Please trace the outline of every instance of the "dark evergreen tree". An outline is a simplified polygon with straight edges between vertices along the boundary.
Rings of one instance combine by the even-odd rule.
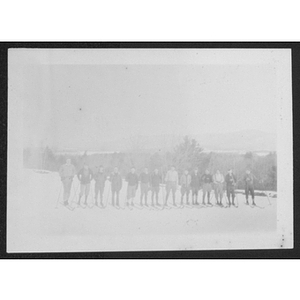
[[[203,156],[201,156],[201,154],[203,150],[195,139],[192,139],[187,136],[185,136],[183,142],[176,146],[173,153],[173,157],[172,161],[175,166],[179,171],[183,171],[185,169],[191,169],[194,167],[200,167],[203,163]]]

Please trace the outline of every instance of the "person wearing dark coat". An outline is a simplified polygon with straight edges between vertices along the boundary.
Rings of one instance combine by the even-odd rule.
[[[116,198],[116,205],[118,208],[119,204],[119,194],[122,187],[122,178],[119,172],[117,167],[115,167],[113,172],[110,177],[111,186],[112,196],[112,206],[115,206],[115,196]]]
[[[232,205],[230,204],[235,205],[234,201],[235,199],[235,188],[237,181],[236,177],[233,173],[231,169],[229,169],[228,172],[225,177],[226,188],[226,192],[228,200],[228,205],[230,206]],[[230,201],[230,200],[230,195],[232,199],[232,201]]]
[[[159,202],[158,201],[159,192],[160,188],[160,184],[162,183],[162,177],[159,173],[158,169],[155,169],[153,174],[152,174],[150,179],[150,183],[152,194],[152,206],[154,206],[154,196],[156,199],[156,206],[160,206]]]
[[[255,205],[255,199],[254,201],[255,196],[254,191],[254,176],[251,172],[250,170],[246,170],[246,174],[244,175],[245,189],[246,201],[246,205],[249,205],[248,198],[250,192],[252,199],[252,205]]]
[[[210,194],[212,190],[212,186],[213,180],[212,176],[209,171],[210,170],[206,170],[204,175],[202,175],[201,180],[203,184],[202,189],[203,187],[203,195],[202,204],[205,205],[205,197],[207,194],[207,203],[208,205],[212,205],[210,201]]]
[[[140,175],[140,188],[141,192],[140,199],[140,205],[143,206],[143,198],[145,202],[145,206],[148,206],[147,200],[148,196],[148,194],[150,186],[150,175],[148,171],[148,168],[145,168],[143,172]]]
[[[80,205],[81,198],[85,193],[85,200],[84,204],[87,205],[87,201],[90,189],[90,183],[93,177],[93,175],[92,171],[88,166],[85,162],[83,168],[79,171],[77,175],[80,182],[80,192],[78,201],[78,205]]]
[[[191,175],[191,180],[190,185],[192,192],[192,204],[195,205],[199,205],[198,200],[198,193],[200,189],[201,185],[201,180],[200,176],[198,172],[198,168],[195,168]]]
[[[126,205],[128,206],[130,205],[129,201],[131,200],[131,206],[134,206],[134,200],[138,186],[138,180],[139,180],[138,176],[134,167],[132,167],[130,172],[128,173],[126,177],[126,181],[128,182],[127,193],[127,201]]]
[[[191,186],[190,188],[191,180],[191,175],[190,175],[188,170],[186,170],[185,169],[184,174],[182,174],[180,178],[181,192],[181,205],[183,205],[183,201],[185,194],[186,196],[186,204],[189,205],[189,197]]]

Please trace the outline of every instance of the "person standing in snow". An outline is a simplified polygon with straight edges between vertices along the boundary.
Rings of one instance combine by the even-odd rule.
[[[156,198],[156,205],[159,206],[160,206],[158,200],[160,185],[162,183],[162,179],[160,174],[159,173],[158,169],[155,169],[153,174],[151,176],[150,182],[152,193],[152,206],[154,206],[154,195]]]
[[[189,199],[191,179],[191,175],[190,175],[188,170],[185,170],[181,177],[180,176],[181,194],[181,205],[183,205],[183,199],[185,195],[186,197],[186,204],[189,205]]]
[[[95,185],[95,205],[98,206],[98,196],[100,193],[100,206],[103,206],[103,195],[105,186],[105,182],[107,177],[104,171],[104,170],[103,166],[100,166],[96,168],[96,171],[94,175]]]
[[[65,207],[66,206],[70,203],[68,203],[70,196],[70,195],[73,179],[76,173],[76,172],[75,168],[73,164],[71,164],[71,159],[67,159],[65,164],[60,167],[59,172],[63,186],[64,192],[63,199]]]
[[[173,204],[176,208],[177,205],[176,204],[175,194],[178,186],[178,182],[179,180],[177,171],[176,171],[174,166],[172,166],[170,170],[167,173],[165,178],[166,186],[166,195],[165,204],[164,204],[167,208],[168,204],[167,203],[170,192],[171,190],[172,192]]]
[[[131,199],[131,206],[134,206],[134,200],[138,186],[138,176],[134,167],[132,167],[130,172],[128,173],[126,177],[126,181],[128,182],[127,193],[127,199],[126,206],[129,207],[130,203],[129,203]]]
[[[256,205],[255,202],[254,197],[255,199],[254,190],[254,176],[249,169],[247,171],[246,169],[246,174],[244,175],[245,189],[246,201],[246,205],[249,205],[248,198],[250,192],[252,199],[252,205]]]
[[[215,174],[213,176],[214,188],[216,203],[218,205],[223,206],[222,202],[223,194],[224,177],[223,174],[222,175],[218,169]]]
[[[232,169],[229,169],[228,172],[225,177],[226,186],[226,190],[228,201],[228,205],[230,206],[232,205],[230,204],[235,205],[234,201],[235,199],[235,186],[237,182],[236,178],[232,171]],[[232,203],[230,200],[230,194],[232,198]]]
[[[145,168],[143,172],[140,175],[140,188],[141,192],[140,199],[140,205],[143,206],[143,197],[145,200],[145,206],[148,206],[147,199],[150,186],[150,175],[148,171],[148,168]]]
[[[202,189],[203,187],[203,195],[202,204],[205,205],[205,197],[207,194],[207,204],[210,205],[211,205],[210,198],[210,194],[212,190],[212,186],[213,180],[212,176],[209,171],[210,170],[206,170],[205,172],[206,173],[202,175],[201,180],[203,184]]]
[[[116,206],[119,207],[119,194],[122,187],[122,178],[120,173],[119,172],[117,167],[115,167],[113,172],[110,177],[111,184],[112,198],[112,206],[115,206],[115,196],[116,198]]]
[[[201,185],[201,178],[198,172],[198,168],[195,168],[191,175],[191,182],[190,184],[192,192],[192,205],[199,205],[198,200],[198,193],[200,189]]]
[[[84,193],[85,197],[85,201],[84,204],[87,205],[87,201],[90,189],[90,183],[93,177],[92,171],[91,170],[85,162],[83,168],[79,171],[77,175],[80,182],[80,192],[78,201],[78,205],[80,205],[81,198],[83,195]]]

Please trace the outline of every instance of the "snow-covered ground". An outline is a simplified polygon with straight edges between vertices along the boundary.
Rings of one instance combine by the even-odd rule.
[[[110,206],[104,209],[92,208],[69,210],[60,205],[56,208],[61,182],[57,173],[53,172],[39,173],[35,171],[24,169],[24,184],[22,196],[17,199],[8,199],[8,251],[42,251],[46,252],[55,251],[71,251],[156,250],[167,249],[172,250],[197,249],[254,248],[257,243],[264,241],[265,237],[276,232],[277,212],[276,214],[277,198],[270,198],[271,206],[267,197],[256,197],[256,203],[265,209],[252,208],[244,204],[244,195],[238,194],[239,207],[225,209],[216,207],[193,209],[186,208],[157,211],[148,209],[118,210]],[[125,201],[127,185],[124,181],[120,199],[123,206]],[[75,190],[80,185],[76,177],[73,184],[71,199],[75,199]],[[104,195],[105,202],[109,197],[109,183],[107,183]],[[92,202],[94,183],[88,200]],[[180,191],[177,190],[177,204],[180,200]],[[160,190],[160,203],[165,192]],[[139,189],[136,198],[136,203],[139,203]],[[62,202],[62,190],[59,197]],[[198,199],[202,197],[201,191]],[[262,244],[262,248],[268,245]]]

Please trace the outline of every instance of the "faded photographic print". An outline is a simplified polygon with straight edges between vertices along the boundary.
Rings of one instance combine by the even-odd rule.
[[[291,49],[8,49],[8,186],[7,209],[7,252],[77,252],[100,251],[266,249],[293,248],[292,133]]]

